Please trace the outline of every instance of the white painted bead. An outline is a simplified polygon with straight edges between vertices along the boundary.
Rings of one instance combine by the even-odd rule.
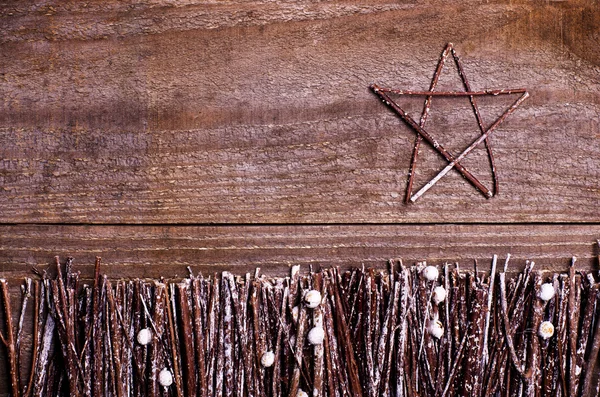
[[[152,332],[149,328],[144,328],[139,331],[137,335],[137,340],[140,345],[146,345],[150,343],[152,339]]]
[[[445,288],[441,286],[438,286],[434,288],[432,295],[433,303],[438,304],[442,302],[446,299],[446,292]]]
[[[555,294],[555,290],[553,284],[549,283],[545,283],[541,285],[540,290],[538,296],[541,300],[545,301],[549,301],[553,298]]]
[[[430,334],[434,337],[438,339],[442,337],[444,333],[444,329],[443,324],[438,320],[434,320],[436,321],[431,321],[429,324],[428,330]]]
[[[275,356],[273,352],[272,351],[268,351],[264,353],[261,358],[261,363],[263,367],[270,367],[273,365],[275,360]]]
[[[299,308],[298,306],[294,306],[292,309],[292,318],[295,323],[299,322],[298,321],[299,315]]]
[[[426,279],[430,281],[436,281],[439,275],[439,272],[437,268],[433,266],[428,266],[423,270],[423,274]]]
[[[159,374],[159,382],[162,386],[166,387],[170,386],[173,382],[173,378],[171,372],[166,368],[164,368]]]
[[[321,327],[314,327],[309,331],[308,336],[308,340],[310,344],[315,345],[321,345],[323,342],[325,334],[324,329]]]
[[[321,293],[319,291],[315,290],[309,290],[304,296],[304,301],[307,307],[310,308],[314,308],[318,307],[321,303],[322,299]]]
[[[297,397],[308,397],[308,394],[301,389],[299,389],[297,395]]]
[[[540,324],[540,325],[538,333],[540,337],[544,338],[542,339],[547,339],[553,336],[554,332],[554,325],[549,321],[545,321]]]

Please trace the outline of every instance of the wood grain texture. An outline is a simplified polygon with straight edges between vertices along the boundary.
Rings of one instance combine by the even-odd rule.
[[[353,2],[186,2],[174,4],[159,0],[151,2],[10,2],[0,5],[0,223],[287,223],[600,222],[600,176],[600,12],[596,1],[545,2],[493,1],[464,5],[460,2],[395,2],[380,0]],[[405,89],[426,90],[445,42],[454,42],[474,89],[526,87],[532,97],[491,136],[501,183],[499,196],[487,201],[455,172],[448,174],[414,206],[402,204],[414,134],[366,88],[372,82]],[[432,132],[456,154],[479,134],[466,100],[434,99],[429,125]],[[416,177],[417,189],[446,164],[428,148],[423,149]],[[490,171],[483,149],[478,149],[463,162],[477,176],[490,183]],[[507,104],[499,98],[481,101],[482,116],[488,126]],[[452,68],[441,75],[439,88],[459,88],[458,78]],[[406,103],[413,115],[419,115],[421,103]]]
[[[103,273],[114,278],[152,278],[186,276],[188,267],[206,274],[226,270],[239,274],[252,271],[259,266],[265,274],[282,276],[288,274],[290,265],[317,266],[340,266],[344,268],[363,265],[383,269],[390,258],[401,258],[408,264],[423,260],[436,265],[458,261],[460,265],[471,269],[475,258],[482,269],[488,268],[494,253],[502,258],[509,252],[512,256],[511,268],[520,270],[527,259],[536,261],[538,267],[552,271],[566,271],[573,255],[578,257],[578,266],[587,270],[598,269],[595,243],[600,234],[600,226],[494,225],[371,225],[285,226],[221,226],[217,227],[167,226],[40,226],[0,226],[0,271],[5,278],[20,279],[29,273],[32,266],[44,267],[54,261],[54,256],[74,257],[77,270],[85,277],[92,277],[95,256],[103,257]]]

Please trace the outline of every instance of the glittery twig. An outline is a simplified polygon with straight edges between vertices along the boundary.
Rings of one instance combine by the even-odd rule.
[[[421,136],[443,157],[449,162],[454,165],[443,174],[448,172],[452,168],[456,167],[457,170],[487,198],[492,197],[492,193],[482,184],[464,167],[460,163],[456,162],[456,158],[450,153],[432,136],[423,128],[418,125],[408,114],[391,99],[387,93],[381,91],[379,86],[374,83],[371,87],[373,91],[405,121],[417,134]],[[414,202],[416,200],[415,196],[418,195],[417,198],[425,192],[424,191],[411,196],[410,200]],[[432,184],[427,190],[432,186]]]
[[[433,186],[445,175],[453,168],[457,167],[460,161],[463,159],[492,133],[509,115],[513,113],[516,109],[529,95],[526,91],[522,96],[517,99],[479,138],[474,141],[457,157],[453,160],[428,183],[414,195],[409,199],[414,202]],[[488,193],[487,197],[491,197]]]

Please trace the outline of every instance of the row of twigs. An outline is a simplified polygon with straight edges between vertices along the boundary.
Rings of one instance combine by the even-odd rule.
[[[344,273],[334,268],[301,274],[296,266],[289,277],[272,279],[257,274],[238,277],[226,272],[208,277],[192,275],[180,282],[136,280],[114,282],[101,275],[98,258],[93,285],[82,285],[70,259],[62,266],[57,258],[55,278],[42,273],[38,279],[25,281],[19,320],[13,321],[7,283],[2,280],[0,286],[4,307],[4,334],[0,336],[5,348],[8,383],[12,396],[250,396],[304,396],[303,392],[315,396],[598,396],[597,362],[600,345],[600,284],[596,274],[576,272],[573,265],[564,275],[538,272],[531,261],[521,273],[506,277],[506,269],[497,273],[495,257],[491,273],[459,270],[458,265],[440,266],[440,275],[432,281],[423,276],[424,263],[407,268],[394,259],[386,272],[358,268]],[[323,301],[314,309],[302,303],[307,290],[319,290]],[[552,283],[557,294],[547,302],[538,298],[541,282]],[[323,344],[309,344],[306,336],[314,326],[324,328]],[[556,329],[553,336],[545,340],[537,334],[541,321],[551,321]],[[439,340],[429,332],[429,324],[438,319],[444,327]],[[440,303],[431,300],[435,286],[445,287],[447,298]],[[153,333],[149,344],[138,343],[136,333],[147,328]],[[165,368],[174,376],[171,386],[160,385],[160,372]],[[274,363],[266,367],[260,361],[266,351],[274,353]]]

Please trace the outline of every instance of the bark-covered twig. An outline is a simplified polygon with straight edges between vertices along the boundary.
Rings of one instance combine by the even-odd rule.
[[[600,293],[598,288],[600,283],[596,283],[595,286],[596,296],[590,295],[590,304],[592,303],[592,299],[596,298],[596,306],[597,308],[595,318],[595,328],[591,337],[591,346],[585,364],[585,375],[582,387],[582,396],[591,396],[595,393],[598,394],[600,386],[600,378],[597,374],[596,369],[597,363],[600,358],[600,311],[597,309],[600,308]],[[594,376],[596,376],[598,384],[594,386],[593,384]]]
[[[323,344],[316,344],[313,348],[314,361],[313,372],[313,397],[323,397],[324,393],[323,388],[324,355],[324,348]],[[323,311],[320,304],[313,309],[312,318],[312,326],[322,328],[324,327],[323,318]],[[322,274],[312,275],[312,281],[313,285],[312,288],[322,293],[322,300],[327,299],[326,294],[323,290]]]
[[[8,363],[12,396],[19,397],[21,393],[19,374],[19,370],[16,343],[14,333],[10,300],[10,296],[8,284],[5,279],[0,279],[0,292],[2,295],[4,314],[6,336],[0,333],[0,338],[8,351]]]
[[[512,334],[513,330],[509,319],[508,312],[506,296],[506,291],[505,272],[501,272],[499,276],[499,280],[501,297],[501,303],[502,319],[504,327],[504,333],[507,345],[510,355],[514,367],[521,376],[524,376],[524,367],[520,359],[517,355],[514,347],[514,343],[512,338]]]

